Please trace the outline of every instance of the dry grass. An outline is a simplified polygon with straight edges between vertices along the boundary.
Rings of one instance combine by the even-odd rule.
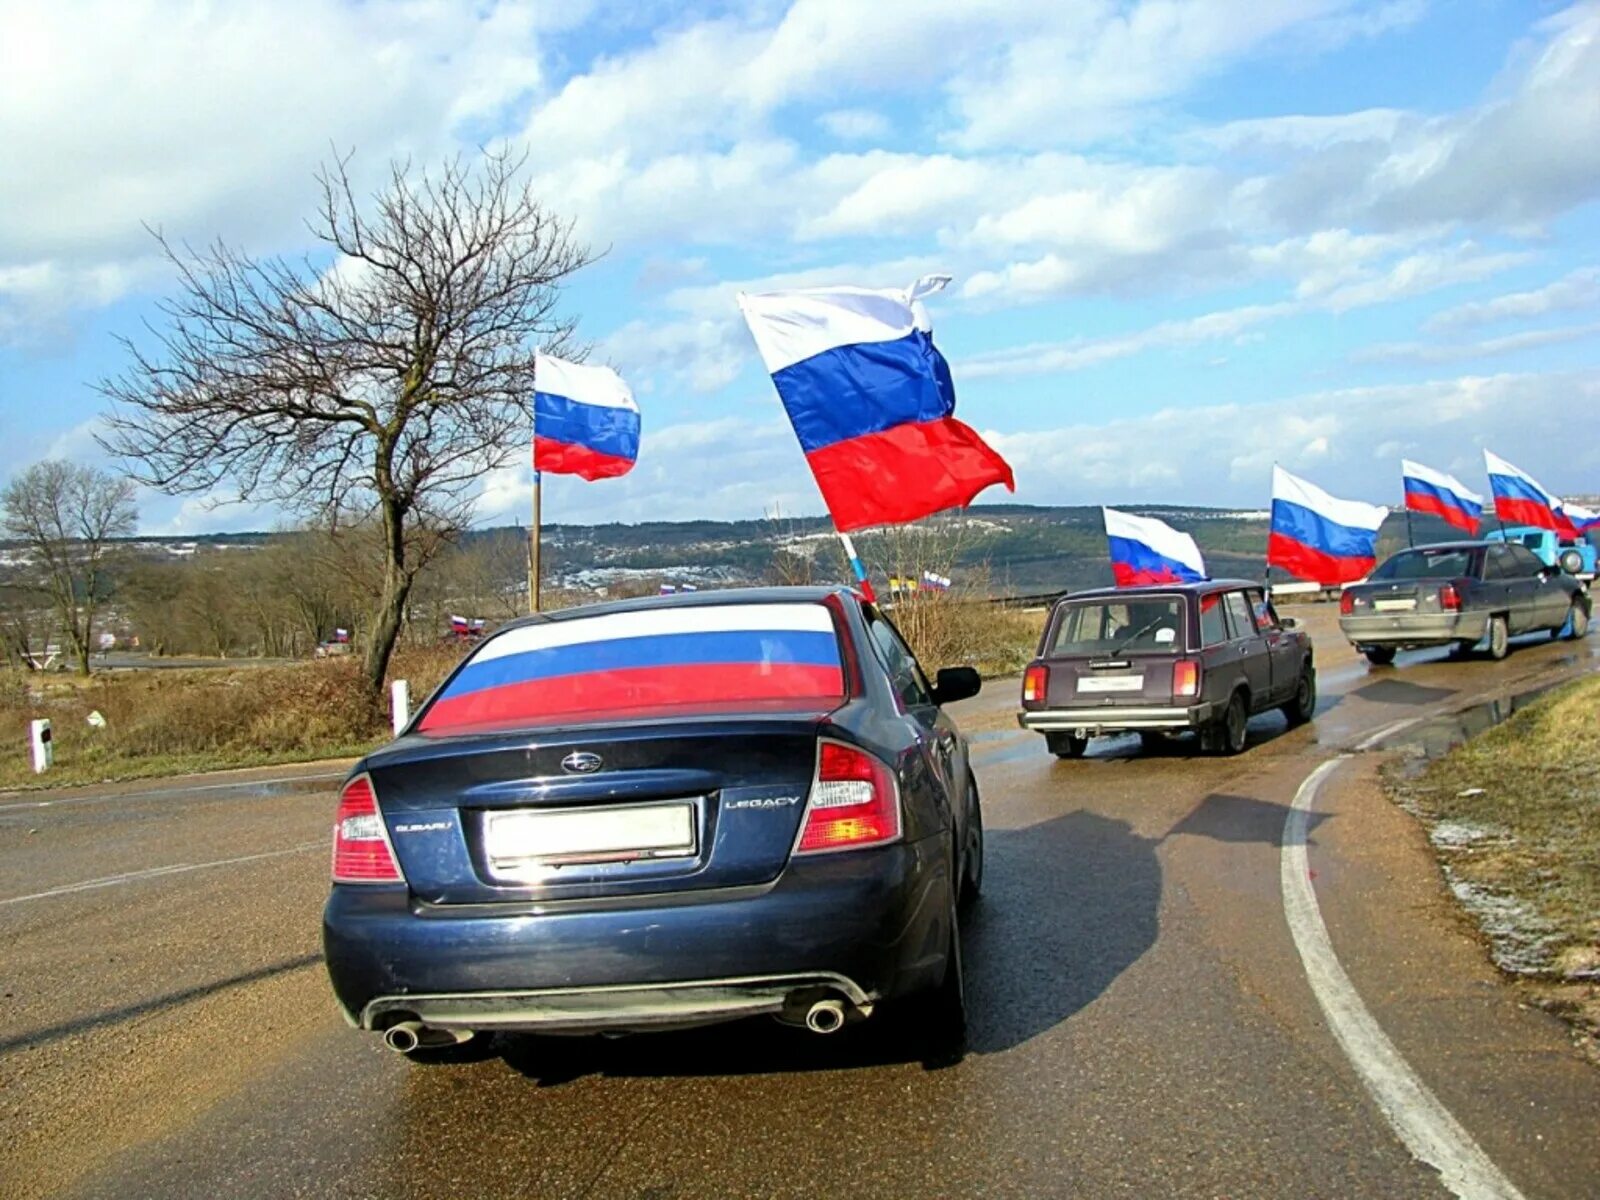
[[[1543,1003],[1600,1030],[1600,678],[1588,678],[1562,687],[1428,766],[1416,779],[1393,782],[1394,791],[1431,824],[1433,840],[1453,889],[1465,900],[1489,938],[1497,962],[1507,970],[1537,981]]]
[[[0,678],[0,788],[68,784],[361,754],[388,737],[388,713],[369,704],[360,687],[358,663],[352,659],[332,659],[279,667],[111,672],[83,681],[68,677],[8,674]],[[390,676],[410,680],[414,703],[419,703],[463,654],[454,646],[397,651]],[[56,765],[44,778],[32,774],[27,745],[29,720],[42,717],[51,719]],[[105,718],[103,729],[87,723],[92,711]]]
[[[939,592],[918,592],[896,602],[890,616],[930,675],[945,666],[966,665],[975,667],[987,677],[1019,673],[1033,655],[1043,626],[1043,612],[1010,609],[976,600],[969,600]]]

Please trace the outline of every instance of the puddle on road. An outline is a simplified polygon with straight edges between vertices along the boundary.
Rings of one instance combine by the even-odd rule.
[[[1407,777],[1419,774],[1429,762],[1442,757],[1457,747],[1503,722],[1520,710],[1571,679],[1563,678],[1515,694],[1474,705],[1458,712],[1427,719],[1384,739],[1376,748],[1380,750],[1404,750],[1406,759],[1399,769]]]

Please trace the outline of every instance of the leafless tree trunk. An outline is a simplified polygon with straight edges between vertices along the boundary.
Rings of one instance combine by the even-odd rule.
[[[89,675],[94,616],[110,588],[104,566],[114,538],[132,533],[137,518],[131,482],[88,467],[57,461],[46,461],[31,466],[13,479],[0,496],[0,522],[8,533],[24,543],[32,559],[38,586],[54,606],[81,675]]]
[[[200,252],[159,240],[180,281],[149,346],[124,343],[131,365],[100,388],[114,402],[104,445],[133,463],[139,480],[169,492],[203,493],[225,486],[240,498],[276,502],[331,523],[352,516],[381,530],[383,569],[363,638],[364,674],[374,699],[380,691],[413,584],[425,554],[466,521],[477,481],[527,447],[531,428],[536,348],[576,357],[571,322],[557,315],[562,283],[591,258],[572,238],[570,224],[546,211],[520,179],[521,160],[490,152],[473,165],[455,159],[433,173],[394,163],[384,186],[365,207],[358,202],[344,156],[318,174],[321,196],[310,230],[329,250],[332,262],[258,260],[220,243]]]

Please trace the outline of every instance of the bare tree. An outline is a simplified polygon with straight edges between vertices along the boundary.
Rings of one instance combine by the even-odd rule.
[[[358,203],[345,156],[319,172],[320,200],[309,229],[335,257],[325,268],[308,260],[257,259],[219,242],[201,252],[157,238],[179,277],[177,294],[160,305],[165,321],[148,348],[124,342],[131,366],[100,386],[114,404],[104,445],[134,463],[139,479],[168,492],[206,492],[226,483],[240,498],[273,501],[328,521],[354,514],[381,530],[383,572],[365,632],[364,675],[374,697],[381,688],[425,544],[434,545],[466,521],[476,481],[526,447],[531,427],[536,347],[571,355],[572,322],[557,315],[562,283],[591,258],[572,237],[570,224],[544,209],[521,178],[522,160],[492,151],[471,165],[455,159],[433,173],[399,162],[366,208]]]
[[[27,547],[39,587],[54,608],[82,675],[90,674],[91,641],[95,612],[110,590],[104,566],[114,538],[131,533],[137,520],[133,483],[93,468],[54,460],[37,463],[16,476],[0,495],[0,524]]]

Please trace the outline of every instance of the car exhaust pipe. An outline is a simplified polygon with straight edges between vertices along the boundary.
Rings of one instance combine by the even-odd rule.
[[[394,1025],[383,1032],[383,1039],[386,1046],[397,1053],[407,1054],[417,1049],[420,1043],[419,1033],[423,1028],[419,1022],[411,1021]]]
[[[845,1009],[841,1000],[829,998],[815,1002],[806,1013],[805,1022],[807,1029],[818,1034],[830,1034],[839,1030],[845,1022]]]

